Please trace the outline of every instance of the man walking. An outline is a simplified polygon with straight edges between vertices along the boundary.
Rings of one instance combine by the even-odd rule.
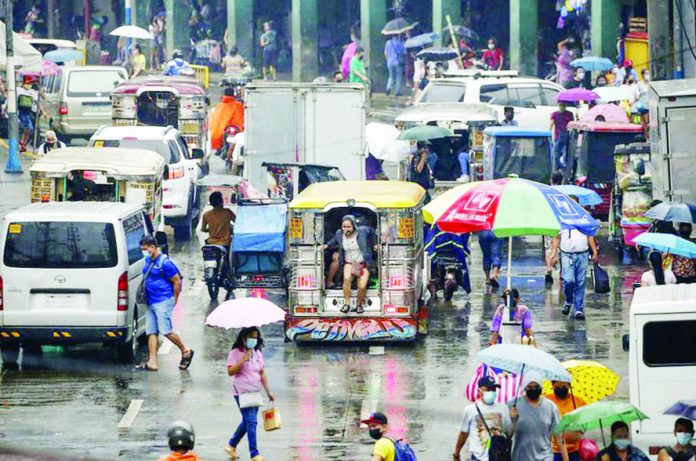
[[[585,320],[584,307],[584,302],[587,268],[589,259],[596,263],[598,259],[598,250],[596,241],[594,237],[586,235],[575,229],[562,230],[552,243],[551,258],[551,268],[558,262],[558,250],[560,246],[561,258],[561,274],[563,281],[565,300],[562,311],[562,315],[568,315],[574,305],[575,311],[573,315],[575,320]]]
[[[567,130],[568,124],[574,120],[574,114],[567,110],[567,106],[566,103],[560,102],[558,105],[558,111],[553,112],[551,115],[550,129],[553,135],[554,149],[554,159],[556,167],[566,168],[566,153],[569,141],[569,134]]]
[[[395,444],[391,439],[387,437],[388,427],[388,420],[385,414],[380,412],[373,412],[368,419],[360,421],[362,423],[368,425],[370,437],[376,441],[373,448],[372,461],[395,461]]]
[[[276,80],[277,63],[278,55],[277,32],[273,30],[271,22],[266,22],[262,25],[264,31],[260,38],[260,46],[262,50],[262,72],[264,80]]]
[[[354,56],[350,61],[350,65],[349,80],[350,83],[361,83],[365,85],[369,85],[370,81],[367,75],[366,69],[363,58],[364,58],[364,48],[358,47]]]
[[[506,434],[509,438],[512,434],[512,423],[508,406],[497,402],[497,389],[501,386],[496,384],[493,378],[486,376],[478,380],[478,397],[476,401],[465,409],[460,431],[453,456],[454,461],[459,461],[461,451],[468,439],[469,449],[472,461],[488,461],[491,437]]]
[[[385,49],[385,54],[388,71],[388,80],[386,90],[387,96],[393,91],[395,96],[400,96],[404,78],[405,71],[404,67],[406,54],[404,44],[399,35],[394,35],[386,42]]]
[[[181,290],[181,278],[178,269],[168,256],[161,253],[158,247],[156,239],[150,235],[146,235],[141,238],[140,244],[145,260],[143,267],[143,274],[145,293],[147,298],[146,333],[148,337],[149,359],[137,368],[148,371],[157,371],[158,334],[161,334],[180,349],[182,356],[179,366],[180,370],[186,370],[190,365],[195,352],[191,349],[187,348],[177,333],[173,332],[172,323],[172,312],[179,298]]]

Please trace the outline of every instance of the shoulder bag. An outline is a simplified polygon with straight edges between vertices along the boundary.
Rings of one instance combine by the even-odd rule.
[[[485,420],[483,415],[477,404],[474,404],[484,426],[490,438],[490,444],[488,449],[489,461],[511,461],[512,444],[510,439],[504,435],[493,435]]]
[[[145,288],[146,281],[151,271],[155,264],[155,261],[152,261],[150,266],[143,277],[137,289],[136,294],[136,302],[141,305],[148,305],[148,300]]]

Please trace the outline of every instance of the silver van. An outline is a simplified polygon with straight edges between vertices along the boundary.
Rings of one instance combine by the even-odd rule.
[[[119,361],[129,363],[134,360],[139,338],[145,338],[145,306],[137,305],[135,300],[144,261],[139,240],[146,234],[154,234],[153,225],[140,204],[93,202],[51,202],[32,204],[8,213],[0,224],[0,344],[3,362],[10,363],[17,361],[19,347],[54,344],[99,343],[115,346]]]
[[[127,79],[127,73],[124,68],[113,66],[61,66],[57,74],[42,78],[42,85],[45,91],[45,109],[48,114],[48,121],[42,119],[41,125],[42,131],[48,128],[55,130],[61,140],[67,143],[73,138],[89,138],[101,125],[110,125],[112,117],[110,94],[114,87]]]

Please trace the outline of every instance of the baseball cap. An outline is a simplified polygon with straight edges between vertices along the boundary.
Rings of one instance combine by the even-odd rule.
[[[632,60],[628,59],[626,59],[623,64],[625,68],[626,67],[632,67],[633,65],[633,64]]]
[[[484,376],[478,380],[478,387],[485,387],[490,390],[502,387],[498,384],[497,384],[493,378],[489,376]]]
[[[369,418],[361,421],[361,423],[366,424],[388,424],[388,420],[385,414],[381,412],[375,412],[371,413]]]

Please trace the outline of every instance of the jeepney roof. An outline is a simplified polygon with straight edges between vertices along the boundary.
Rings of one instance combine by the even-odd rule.
[[[117,148],[108,147],[104,148],[84,147],[69,147],[53,150],[32,164],[30,171],[57,175],[66,174],[71,171],[78,170],[91,170],[104,171],[108,174],[115,176],[145,176],[162,175],[165,163],[163,157],[152,151],[141,149]]]
[[[692,78],[693,79],[667,80],[650,82],[650,86],[656,94],[660,97],[687,96],[692,96],[696,95],[696,79]]]
[[[403,122],[455,121],[465,122],[474,121],[498,121],[498,115],[495,109],[486,104],[470,103],[422,103],[406,109],[397,116],[396,121]]]
[[[484,134],[489,136],[506,137],[551,137],[551,131],[546,129],[538,129],[522,128],[515,126],[491,126],[484,129]]]
[[[329,182],[316,183],[309,186],[290,203],[290,209],[322,209],[331,204],[345,203],[349,200],[353,200],[357,203],[367,203],[377,208],[409,208],[417,206],[422,200],[425,195],[425,190],[420,186],[412,182],[396,181],[333,181]]]
[[[196,79],[192,77],[176,76],[172,77],[164,76],[145,76],[129,80],[120,84],[114,88],[111,95],[126,94],[136,94],[141,89],[145,87],[157,87],[161,92],[161,87],[171,87],[181,94],[194,95],[205,95],[206,91],[202,88]]]
[[[598,132],[628,132],[639,133],[643,132],[643,127],[640,125],[631,123],[615,122],[609,122],[593,121],[583,122],[575,121],[568,124],[568,129],[575,129],[583,131]]]

